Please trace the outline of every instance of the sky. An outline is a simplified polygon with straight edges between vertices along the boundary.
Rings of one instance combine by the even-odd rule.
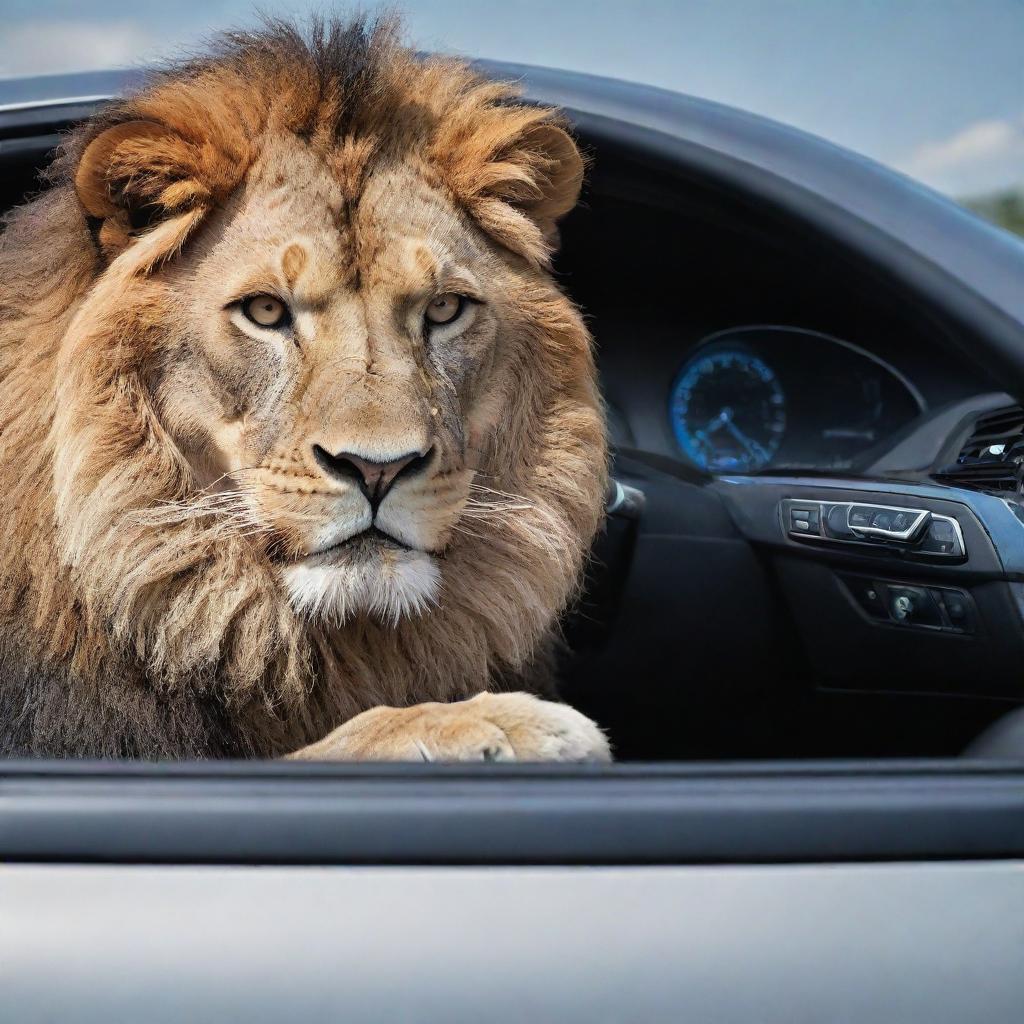
[[[656,85],[734,105],[808,130],[893,166],[946,193],[963,199],[1024,185],[1024,0],[586,0],[410,0],[389,5],[403,13],[409,40],[424,49],[579,70]],[[279,15],[352,10],[351,6],[265,0],[257,4],[234,0],[133,0],[0,0],[0,76],[139,65],[196,45],[218,29],[254,24],[260,10]]]

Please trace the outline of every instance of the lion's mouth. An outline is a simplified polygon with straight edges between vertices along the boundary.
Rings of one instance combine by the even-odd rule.
[[[383,551],[415,551],[419,550],[375,526],[371,526],[365,530],[326,547],[299,556],[295,561],[321,563],[330,562],[333,556],[343,553],[371,554]]]

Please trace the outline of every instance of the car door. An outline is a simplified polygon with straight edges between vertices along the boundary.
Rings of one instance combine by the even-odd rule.
[[[4,1020],[137,1020],[570,1021],[1011,1021],[1019,1019],[1023,934],[1024,780],[1020,766],[965,761],[856,764],[552,767],[531,766],[129,765],[11,763],[0,773],[0,898]]]

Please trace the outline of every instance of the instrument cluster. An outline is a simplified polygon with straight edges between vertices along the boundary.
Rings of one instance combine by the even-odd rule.
[[[778,325],[759,325],[722,331],[698,343],[678,370],[669,395],[669,422],[680,453],[698,468],[716,474],[788,470],[838,471],[852,469],[861,457],[919,415],[926,405],[914,385],[887,363],[855,345],[815,331]]]

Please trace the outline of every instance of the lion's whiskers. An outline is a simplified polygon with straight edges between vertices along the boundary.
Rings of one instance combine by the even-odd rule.
[[[559,565],[567,564],[567,553],[555,538],[562,536],[564,527],[553,513],[523,496],[476,483],[470,483],[471,496],[466,500],[458,520],[452,527],[454,532],[482,540],[486,534],[467,528],[467,523],[473,526],[493,529],[493,533],[510,534],[523,544],[542,549]]]
[[[151,508],[138,510],[131,515],[131,520],[137,525],[155,527],[170,527],[209,519],[213,521],[213,529],[226,533],[248,537],[272,532],[269,526],[258,519],[254,510],[243,491],[203,493],[191,498],[162,500]]]

